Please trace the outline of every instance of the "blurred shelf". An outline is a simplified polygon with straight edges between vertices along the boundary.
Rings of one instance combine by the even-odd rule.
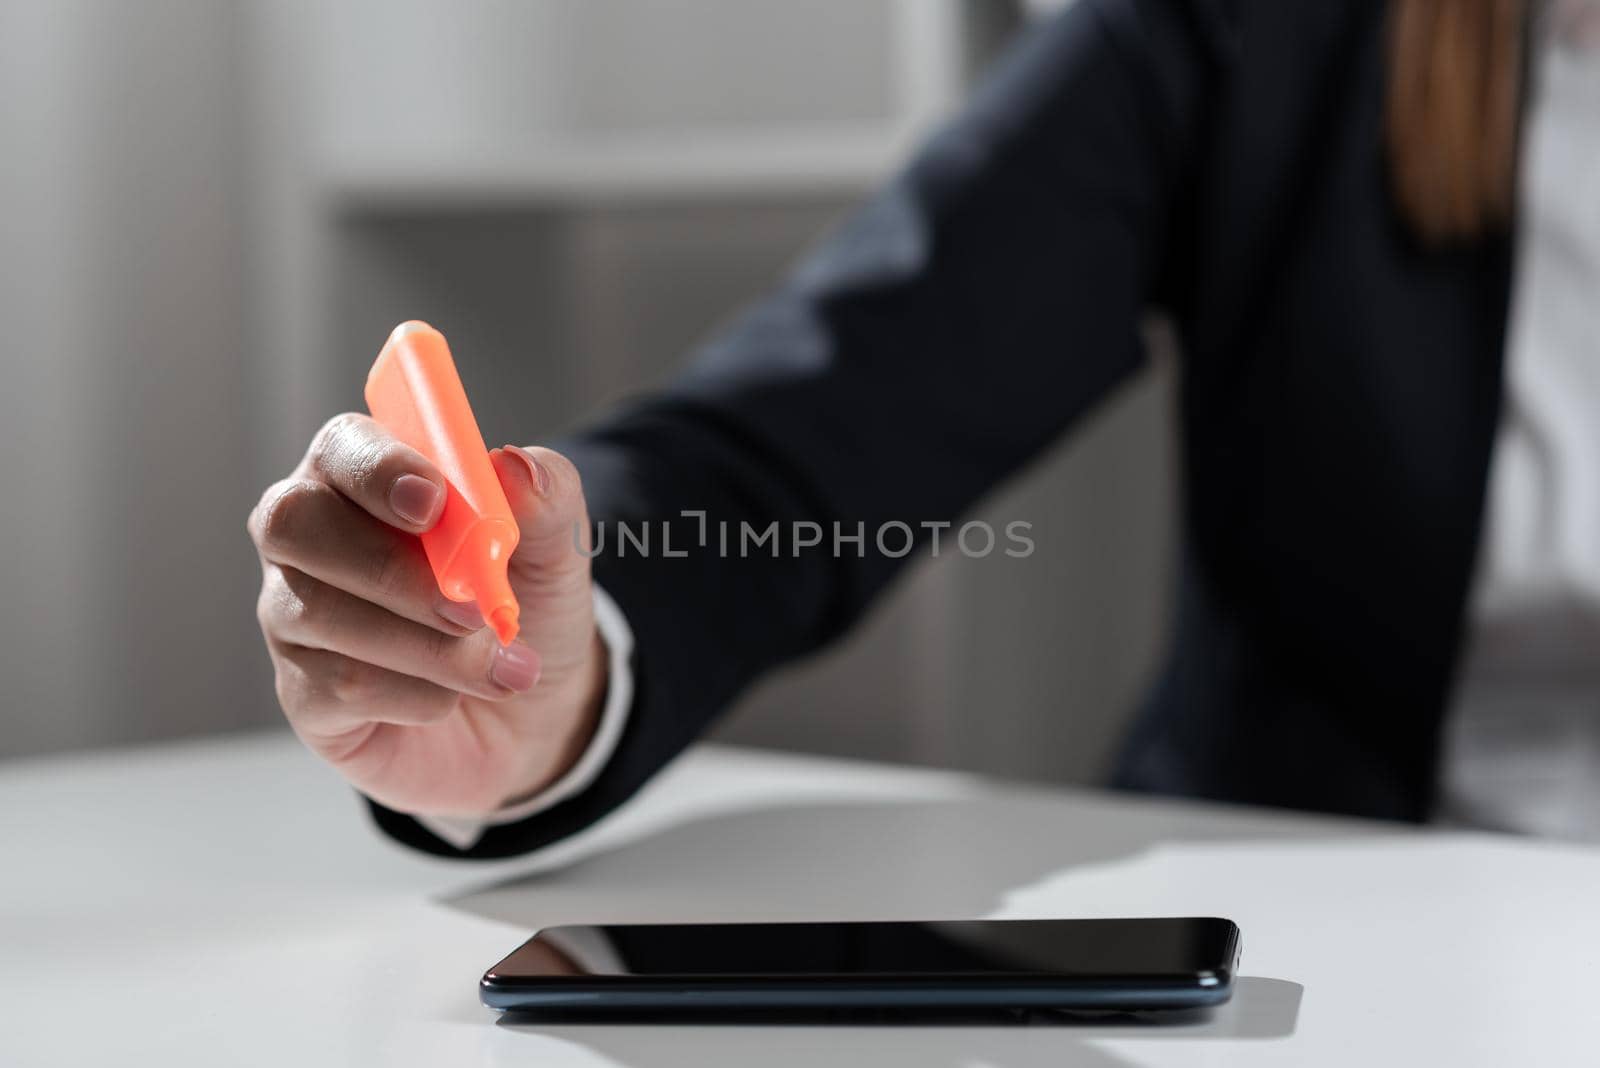
[[[396,211],[467,209],[485,207],[576,207],[644,202],[860,195],[890,174],[915,140],[912,132],[873,126],[742,133],[693,131],[676,136],[631,136],[608,141],[554,142],[511,155],[459,152],[424,158],[377,153],[335,162],[323,168],[319,185],[337,211]]]

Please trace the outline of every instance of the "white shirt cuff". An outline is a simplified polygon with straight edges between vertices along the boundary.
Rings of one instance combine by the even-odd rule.
[[[593,737],[583,755],[564,775],[536,795],[484,817],[415,815],[419,824],[455,848],[465,850],[474,845],[488,828],[523,820],[577,794],[593,783],[609,760],[621,736],[631,708],[634,682],[630,665],[634,636],[620,608],[598,584],[593,586],[593,602],[597,630],[608,651],[608,690]]]

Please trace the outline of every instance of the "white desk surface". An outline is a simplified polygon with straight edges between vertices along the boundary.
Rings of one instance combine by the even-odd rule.
[[[679,762],[616,820],[540,859],[474,864],[416,856],[380,837],[337,778],[283,735],[260,736],[0,765],[0,1065],[564,1065],[809,1067],[1011,1065],[1542,1065],[1600,1063],[1600,851],[1243,810],[1011,787],[966,776],[706,747]],[[536,926],[563,922],[929,917],[1190,915],[1231,916],[1244,929],[1243,977],[1233,1002],[1208,1020],[1177,1026],[505,1026],[477,1002],[477,977]]]

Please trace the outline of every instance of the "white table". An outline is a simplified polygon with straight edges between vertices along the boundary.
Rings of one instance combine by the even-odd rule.
[[[965,776],[705,747],[679,763],[615,820],[536,859],[475,865],[416,856],[378,836],[339,781],[284,735],[260,736],[0,765],[0,1065],[463,1065],[870,1066],[1270,1064],[1539,1065],[1600,1063],[1600,852],[1476,835],[1427,833],[1355,822],[1013,787]],[[560,922],[1217,914],[1237,919],[1245,936],[1242,978],[1234,1002],[1208,1020],[1176,1027],[1094,1026],[895,1027],[504,1026],[475,1000],[478,975],[536,926]]]

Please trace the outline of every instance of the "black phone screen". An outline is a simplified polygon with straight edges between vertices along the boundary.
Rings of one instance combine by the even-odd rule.
[[[742,991],[743,1002],[784,1004],[809,990],[877,991],[879,1003],[903,1001],[908,990],[924,1005],[930,990],[944,991],[951,1003],[976,1004],[995,990],[1030,991],[1028,1003],[1129,1006],[1215,1004],[1227,998],[1238,953],[1238,928],[1219,918],[1159,918],[1155,919],[1016,919],[911,923],[655,924],[547,927],[483,976],[484,1000],[495,1007],[529,1007],[569,993],[587,1000],[628,991],[638,1005],[638,994],[663,991],[700,993]]]

